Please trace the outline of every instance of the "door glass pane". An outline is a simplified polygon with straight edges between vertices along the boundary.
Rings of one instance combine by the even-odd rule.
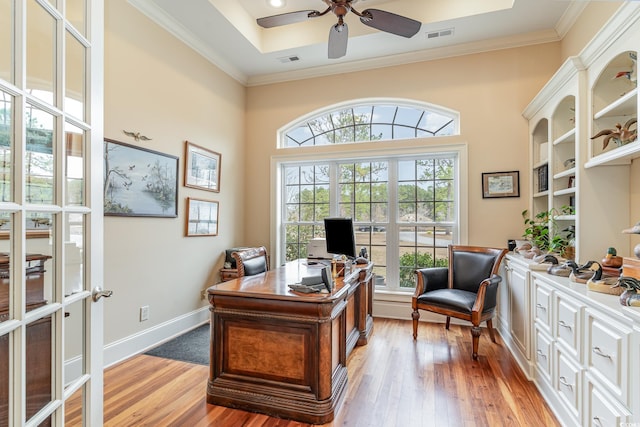
[[[65,296],[70,296],[85,289],[84,282],[84,255],[83,251],[84,247],[84,215],[77,213],[65,214],[65,229],[66,233],[64,246],[65,262]]]
[[[54,167],[53,150],[54,116],[34,107],[28,106],[26,113],[27,134],[26,143],[25,170],[26,178],[25,199],[27,203],[42,204],[52,204],[54,200]]]
[[[65,77],[66,89],[64,107],[65,112],[84,121],[84,110],[85,88],[84,82],[85,72],[85,47],[70,33],[66,31],[65,72]]]
[[[65,374],[64,385],[65,389],[72,385],[86,373],[84,359],[84,325],[85,321],[84,308],[85,300],[79,300],[70,305],[65,308],[65,319],[64,323],[65,341],[64,351],[65,357]]]
[[[11,176],[12,170],[12,154],[14,129],[13,124],[13,97],[5,92],[0,91],[0,202],[12,201],[13,196]]]
[[[82,206],[84,203],[84,134],[83,130],[66,122],[65,127],[65,171],[66,175],[65,202],[67,206]]]
[[[84,36],[86,36],[85,14],[86,8],[86,4],[85,0],[66,0],[66,19],[73,25],[76,30]]]
[[[0,0],[0,79],[12,82],[13,69],[11,60],[13,52],[13,15],[11,6],[12,2],[11,0]]]
[[[52,393],[52,383],[51,379],[52,365],[52,332],[53,324],[51,314],[29,324],[26,329],[26,370],[25,374],[26,378],[26,421],[32,417],[51,401]],[[49,420],[41,425],[51,425]]]
[[[53,104],[55,97],[55,35],[56,21],[51,15],[34,0],[30,0],[27,4],[27,71],[26,79],[27,89],[36,97],[48,103]]]
[[[54,214],[41,212],[26,212],[26,224],[27,232],[26,247],[27,261],[26,263],[27,311],[37,308],[42,305],[52,302],[54,297],[53,292],[54,288],[53,283],[55,277],[53,273],[55,262],[53,258],[53,240],[52,225],[54,221]]]
[[[9,334],[0,336],[0,355],[2,362],[0,365],[0,427],[8,427],[9,397],[9,375],[11,362],[10,357]]]
[[[0,212],[0,323],[10,319],[9,307],[11,292],[10,272],[11,274],[10,263],[10,256],[11,242],[10,238],[11,234],[11,224],[12,214],[8,212]]]

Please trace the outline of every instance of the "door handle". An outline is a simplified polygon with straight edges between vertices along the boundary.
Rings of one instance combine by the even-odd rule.
[[[92,294],[92,298],[94,302],[97,302],[100,298],[105,297],[111,297],[113,293],[113,291],[109,290],[103,290],[98,286],[93,289]]]

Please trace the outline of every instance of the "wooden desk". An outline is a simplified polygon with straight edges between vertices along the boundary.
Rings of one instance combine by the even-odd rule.
[[[332,294],[302,294],[291,291],[287,285],[297,282],[303,277],[320,273],[317,267],[307,266],[305,260],[289,262],[284,266],[258,275],[245,277],[214,285],[208,289],[208,297],[211,304],[211,358],[207,394],[207,403],[243,409],[313,424],[327,423],[333,420],[347,385],[347,356],[356,345],[366,344],[373,329],[371,310],[373,283],[372,264],[364,265],[350,284],[339,278]]]

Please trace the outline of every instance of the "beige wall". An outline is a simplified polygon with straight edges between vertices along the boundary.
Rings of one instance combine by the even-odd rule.
[[[222,251],[242,240],[243,230],[242,200],[236,196],[243,189],[245,88],[142,15],[125,0],[111,0],[105,3],[105,137],[180,157],[178,209],[179,218],[133,218],[105,217],[105,288],[114,290],[114,295],[105,306],[105,343],[110,343],[198,309],[206,304],[200,292],[217,279],[217,270],[222,265]],[[185,139],[222,154],[221,193],[215,193],[183,187],[183,180]],[[186,196],[220,201],[219,233],[217,237],[184,237]],[[122,133],[123,129],[140,132],[154,140],[146,142],[136,142]],[[150,306],[150,321],[139,323],[139,306]]]
[[[564,37],[561,44],[561,52],[562,58],[578,55],[582,50],[593,38],[599,30],[610,18],[623,2],[615,1],[597,1],[590,2],[581,14],[579,18],[569,31]]]
[[[461,134],[468,145],[469,161],[469,180],[462,185],[467,187],[469,206],[469,243],[505,246],[507,238],[518,238],[522,233],[522,210],[526,209],[529,192],[527,123],[520,113],[560,65],[560,43],[542,45],[478,54],[375,70],[248,88],[247,107],[247,152],[252,153],[246,164],[247,193],[244,201],[247,212],[255,212],[246,220],[246,235],[252,244],[269,242],[272,218],[263,207],[269,206],[271,192],[269,177],[271,156],[279,154],[276,148],[276,132],[280,127],[312,111],[340,102],[362,98],[383,97],[405,98],[437,104],[461,112]],[[481,172],[513,170],[521,171],[521,197],[506,199],[481,199]],[[356,148],[364,153],[375,145],[363,145]]]

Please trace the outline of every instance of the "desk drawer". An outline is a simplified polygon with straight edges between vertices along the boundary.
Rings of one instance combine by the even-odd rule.
[[[534,278],[534,306],[533,306],[535,322],[545,331],[550,334],[552,333],[551,328],[552,295],[552,289],[537,278]]]
[[[536,362],[536,368],[540,378],[544,379],[550,386],[551,383],[552,351],[552,345],[551,338],[543,331],[536,327],[534,354]]]
[[[564,295],[557,293],[555,302],[557,318],[555,322],[555,336],[560,344],[565,346],[565,352],[569,353],[576,361],[581,362],[581,335],[582,337],[581,328],[581,307],[578,302]]]

